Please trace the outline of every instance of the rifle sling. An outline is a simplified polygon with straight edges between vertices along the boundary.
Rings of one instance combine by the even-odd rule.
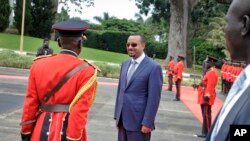
[[[76,67],[66,74],[63,78],[63,79],[60,80],[54,88],[45,95],[42,102],[45,103],[49,100],[49,98],[55,94],[69,79],[70,77],[79,71],[89,66],[88,63],[83,63],[85,64],[82,64]]]

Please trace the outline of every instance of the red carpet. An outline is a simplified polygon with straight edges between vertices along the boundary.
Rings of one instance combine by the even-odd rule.
[[[181,89],[181,100],[186,106],[194,115],[200,122],[202,122],[202,118],[200,105],[198,104],[197,103],[197,92],[198,94],[197,90],[195,90],[191,87],[186,87],[182,86]],[[214,105],[212,107],[212,121],[214,121],[214,119],[219,111],[223,104],[223,101],[217,98],[216,99]],[[175,93],[175,88],[174,91]]]

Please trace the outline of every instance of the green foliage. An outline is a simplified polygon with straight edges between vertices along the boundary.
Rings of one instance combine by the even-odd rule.
[[[103,40],[102,42],[102,37],[101,37],[103,32],[101,31],[95,30],[91,30],[92,29],[85,31],[85,32],[87,36],[87,40],[88,41],[84,42],[84,46],[91,46],[93,48],[100,49],[104,50],[105,49],[102,44]]]
[[[57,13],[56,18],[58,22],[65,21],[69,19],[70,17],[67,10],[66,9],[65,10],[63,6],[61,9],[61,12],[59,13]]]
[[[157,55],[156,56],[156,58],[162,59],[166,58],[167,50],[167,43],[154,42],[152,41],[153,42],[148,42],[146,48],[145,47],[145,52],[148,56],[153,57],[153,54]]]
[[[224,48],[225,44],[224,32],[224,28],[226,24],[225,19],[224,21],[224,16],[222,17],[214,17],[209,19],[209,25],[207,26],[208,32],[204,37],[209,41],[215,46],[219,47],[220,48]]]
[[[99,49],[104,50],[121,53],[126,53],[126,49],[125,46],[127,39],[130,34],[129,32],[125,32],[109,31],[101,31],[91,30],[87,30],[86,32],[88,39],[84,44],[84,45]]]
[[[52,30],[51,29],[53,22],[55,18],[55,13],[52,13],[52,11],[53,5],[51,0],[32,0],[31,15],[32,13],[32,27],[30,30],[29,35],[30,35],[34,37],[46,38],[44,37],[50,38],[50,34]]]
[[[25,69],[29,69],[33,61],[32,61],[34,57],[32,57],[22,56],[18,54],[13,51],[9,50],[2,50],[4,51],[0,51],[0,66],[8,67],[21,68]]]
[[[16,0],[16,4],[14,8],[15,12],[13,13],[15,14],[14,19],[15,20],[14,24],[15,26],[18,30],[19,34],[21,34],[22,17],[22,10],[23,4],[23,0]],[[25,19],[24,30],[24,34],[27,35],[32,28],[32,23],[31,6],[31,0],[26,0],[25,13]]]
[[[170,16],[170,4],[169,0],[135,0],[137,7],[140,9],[140,13],[142,13],[146,15],[147,15],[150,11],[154,20],[155,21],[159,22],[161,18],[164,18],[165,20],[169,20]]]
[[[9,21],[10,11],[11,13],[10,9],[9,0],[0,0],[0,12],[1,10],[0,15],[0,22],[1,20],[0,25],[0,32],[2,32],[7,28],[9,24]]]
[[[207,55],[212,56],[216,58],[221,59],[225,58],[225,55],[222,50],[224,49],[222,48],[220,48],[215,46],[210,42],[204,39],[200,38],[194,38],[193,40],[192,38],[191,45],[192,48],[191,49],[193,55],[194,53],[193,54],[194,48],[195,47],[195,60],[197,64],[201,65],[203,61],[203,59],[204,61]]]
[[[102,71],[98,73],[98,76],[103,77],[115,78],[119,78],[120,70],[120,65],[115,65],[109,64],[105,62],[94,62],[95,65],[99,67],[98,68]]]
[[[127,53],[125,45],[130,34],[129,32],[125,32],[107,31],[101,31],[91,30],[87,30],[86,32],[88,39],[84,44],[85,46],[89,46],[98,49],[105,50],[120,53],[124,53],[125,55],[126,51]],[[161,58],[161,59],[165,58],[167,50],[166,45],[167,47],[167,44],[153,41],[147,41],[147,46],[145,49],[146,54],[150,56],[151,58],[155,53],[157,58]]]
[[[72,6],[76,7],[74,9],[74,11],[80,13],[81,15],[82,11],[84,5],[85,6],[89,7],[94,5],[94,0],[54,0],[52,1],[57,1],[55,2],[61,4],[66,7],[64,8],[68,11],[72,10],[71,6],[72,8]]]
[[[102,25],[105,30],[116,31],[129,32],[144,33],[145,31],[145,27],[141,24],[137,22],[130,20],[124,19],[120,20],[122,19],[108,19],[110,20],[106,20],[102,22]]]
[[[219,3],[215,0],[201,0],[194,8],[192,11],[192,21],[195,23],[209,24],[209,18],[214,17],[220,17],[224,16],[227,11],[228,7],[228,5],[221,4]]]
[[[95,16],[93,17],[97,22],[102,23],[105,21],[113,19],[116,19],[116,17],[112,16],[110,16],[108,12],[104,12],[103,15],[103,17],[99,16]]]
[[[221,4],[216,1],[218,0],[202,0],[195,6],[192,12],[192,17],[193,25],[192,27],[194,39],[192,40],[192,44],[196,44],[197,47],[202,46],[205,48],[203,49],[200,48],[201,53],[195,53],[202,58],[206,58],[206,55],[211,55],[220,58],[225,58],[225,55],[223,51],[225,46],[225,42],[224,33],[225,22],[224,18],[228,8],[228,5]],[[204,59],[198,59],[198,64],[202,60]],[[205,42],[202,41],[205,40]]]
[[[126,53],[126,50],[125,45],[130,34],[129,32],[121,32],[111,31],[107,31],[102,34],[102,43],[101,41],[102,46],[105,50],[121,53]]]

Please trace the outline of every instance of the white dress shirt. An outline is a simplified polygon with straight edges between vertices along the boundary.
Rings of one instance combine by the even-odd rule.
[[[135,67],[135,71],[136,70],[142,61],[145,57],[145,53],[143,52],[141,56],[140,56],[136,59],[134,60],[132,57],[132,62],[136,61],[137,62]],[[131,63],[129,68],[128,71],[129,72],[131,68],[132,64],[131,66],[132,63]]]

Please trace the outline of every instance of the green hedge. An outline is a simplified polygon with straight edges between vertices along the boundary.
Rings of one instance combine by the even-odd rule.
[[[109,31],[88,30],[87,30],[86,32],[88,39],[84,44],[84,46],[87,46],[93,48],[110,51],[120,53],[125,53],[126,55],[126,47],[125,45],[129,36],[132,33],[128,32],[125,32]],[[163,59],[166,57],[167,51],[167,43],[162,43],[150,41],[148,41],[147,46],[145,50],[146,54],[150,56],[151,57],[154,55],[152,54],[156,54],[156,58]]]

